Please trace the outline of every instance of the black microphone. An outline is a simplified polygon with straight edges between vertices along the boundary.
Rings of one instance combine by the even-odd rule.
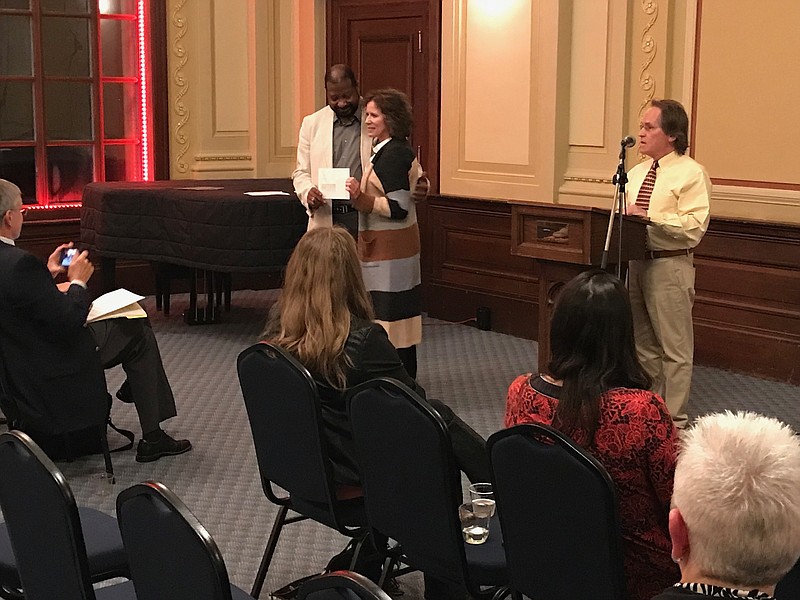
[[[627,136],[621,140],[621,146],[623,146],[627,148],[630,148],[634,146],[636,142],[634,138],[630,136]]]

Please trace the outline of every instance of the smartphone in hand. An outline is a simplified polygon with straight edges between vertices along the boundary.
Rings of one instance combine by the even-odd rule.
[[[69,267],[74,257],[78,254],[79,250],[76,248],[66,248],[61,251],[61,258],[60,262],[61,266],[65,267]]]

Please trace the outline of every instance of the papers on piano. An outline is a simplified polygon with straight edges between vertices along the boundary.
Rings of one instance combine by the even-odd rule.
[[[292,194],[282,191],[250,191],[248,192],[243,192],[247,195],[252,196],[287,196]]]

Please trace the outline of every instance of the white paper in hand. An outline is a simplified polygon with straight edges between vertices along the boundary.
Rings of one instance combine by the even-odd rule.
[[[350,196],[345,187],[346,180],[350,177],[350,170],[347,168],[320,168],[318,171],[318,187],[324,198],[327,199],[350,200]]]

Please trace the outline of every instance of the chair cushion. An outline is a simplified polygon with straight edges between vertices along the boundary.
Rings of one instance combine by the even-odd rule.
[[[366,515],[364,509],[363,496],[348,500],[337,502],[334,509],[340,526],[357,527],[362,527],[367,524]],[[330,511],[327,505],[307,501],[292,494],[291,499],[291,509],[330,527],[337,528],[336,524],[332,519]]]
[[[117,519],[97,510],[85,507],[79,509],[79,513],[86,547],[89,570],[92,580],[97,581],[116,575],[127,577],[129,573],[128,564],[118,524]]]
[[[232,600],[253,600],[252,596],[236,586],[232,584],[230,586]]]
[[[470,579],[473,585],[489,586],[506,585],[508,581],[502,532],[498,517],[496,513],[491,519],[489,527],[489,535],[485,543],[477,545],[464,543]]]
[[[89,571],[93,581],[99,581],[115,576],[128,576],[127,560],[116,518],[91,508],[80,508],[79,513],[87,552]],[[0,582],[5,589],[17,589],[21,587],[15,559],[5,523],[0,523]]]
[[[2,523],[0,526],[0,585],[7,589],[20,589],[19,577],[17,572],[15,559],[9,537],[6,524]]]

